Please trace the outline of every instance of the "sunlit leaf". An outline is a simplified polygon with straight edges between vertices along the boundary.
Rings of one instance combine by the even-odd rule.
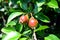
[[[7,34],[12,31],[14,31],[16,30],[12,27],[5,27],[1,29],[2,32]]]
[[[27,40],[27,38],[21,38],[18,40]]]
[[[45,39],[43,40],[52,40],[49,38],[45,37]]]
[[[48,28],[50,28],[46,25],[40,25],[39,28],[38,28],[34,31],[39,31],[44,30]]]
[[[21,34],[15,31],[11,31],[13,32],[9,32],[2,40],[18,40],[19,38],[20,36],[21,38]]]
[[[36,1],[37,6],[39,7],[43,5],[44,3],[45,5],[45,0],[40,0]]]
[[[52,0],[46,4],[48,5],[48,6],[55,9],[55,8],[59,8],[58,5],[57,1],[56,0]]]
[[[0,0],[1,3],[3,0]]]
[[[0,34],[0,38],[2,38],[2,34]]]
[[[15,13],[11,13],[9,17],[8,16],[7,24],[13,19],[18,16],[24,13],[22,12],[13,12]]]
[[[28,33],[32,31],[30,30],[26,30],[28,31],[24,31],[23,34],[23,35]]]
[[[1,8],[3,9],[0,9],[0,11],[4,12],[5,10],[5,8]]]
[[[60,40],[56,35],[50,34],[50,35],[44,38],[44,40]]]
[[[22,11],[20,9],[16,10],[14,8],[10,8],[9,11],[10,12],[15,12]]]
[[[11,26],[16,25],[16,22],[12,21],[11,21],[7,24],[6,25],[6,26],[10,25]]]

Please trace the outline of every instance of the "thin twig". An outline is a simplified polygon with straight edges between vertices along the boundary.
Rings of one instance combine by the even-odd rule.
[[[2,15],[3,23],[4,27],[5,25],[5,23],[6,21]]]
[[[36,40],[37,40],[35,30],[34,32],[35,28],[34,27],[33,32],[33,39]]]

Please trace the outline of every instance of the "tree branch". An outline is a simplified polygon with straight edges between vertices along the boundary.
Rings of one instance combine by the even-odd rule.
[[[34,27],[33,32],[33,39],[36,40],[37,40],[35,30],[34,32],[35,28]]]
[[[6,21],[2,15],[3,23],[4,27],[5,25],[5,23]]]

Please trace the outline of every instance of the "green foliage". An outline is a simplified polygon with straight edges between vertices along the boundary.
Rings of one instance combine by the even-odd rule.
[[[44,30],[48,28],[50,28],[46,25],[39,25],[39,29],[38,27],[35,31],[39,31]]]
[[[21,34],[15,31],[11,31],[13,32],[9,32],[2,40],[18,40],[19,37],[21,37]]]
[[[28,33],[32,31],[30,30],[26,31],[25,32],[24,30],[23,35]]]
[[[37,13],[43,9],[40,7],[35,6],[34,11],[33,9],[34,13]]]
[[[50,19],[42,13],[37,13],[35,16],[37,19],[42,21],[43,22],[49,23],[50,21]]]
[[[7,24],[13,19],[18,16],[24,13],[20,12],[15,12],[11,14],[10,14],[9,18],[8,16]]]
[[[58,26],[54,23],[56,23],[57,16],[60,15],[57,13],[60,13],[60,7],[59,9],[60,5],[59,7],[60,3],[60,0],[0,0],[0,30],[1,28],[0,34],[1,32],[0,36],[1,40],[33,40],[34,39],[33,34],[33,33],[37,33],[35,34],[37,38],[37,40],[45,38],[43,39],[46,40],[60,40],[59,38],[60,36],[58,38],[58,34],[57,36],[55,35],[54,35],[57,30],[55,30],[56,28],[54,27]],[[37,28],[36,26],[34,29],[30,29],[33,27],[30,28],[28,25],[29,21],[28,21],[25,23],[21,23],[18,21],[24,21],[19,19],[22,15],[25,15],[28,14],[28,19],[30,19],[32,15],[38,22]],[[52,32],[53,31],[52,35],[50,32]]]
[[[12,27],[5,27],[1,29],[2,32],[7,34],[12,31],[14,31],[16,30]]]
[[[27,3],[26,3],[21,0],[21,1],[16,2],[19,3],[21,8],[25,10],[27,10]]]
[[[20,40],[27,40],[27,38],[20,38]]]
[[[2,34],[0,34],[0,38],[2,38]]]
[[[6,26],[10,25],[11,26],[16,25],[16,22],[15,21],[11,21],[7,24],[6,25]]]
[[[47,4],[48,6],[55,9],[55,8],[59,8],[58,5],[57,1],[56,0],[52,0],[48,3]]]
[[[23,27],[24,26],[20,23],[21,24],[16,24],[16,30],[20,32],[22,31]],[[18,25],[18,26],[17,27],[17,25]]]
[[[38,0],[37,2],[36,0],[37,7],[39,7],[43,5],[44,3],[45,5],[45,0]]]
[[[50,35],[44,38],[44,40],[59,40],[59,39],[56,35],[50,34]]]

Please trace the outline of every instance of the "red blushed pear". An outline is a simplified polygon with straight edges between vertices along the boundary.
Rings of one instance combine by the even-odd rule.
[[[33,17],[32,16],[29,20],[29,24],[28,24],[30,28],[34,29],[34,27],[36,27],[38,23],[38,21]]]
[[[19,23],[27,23],[29,18],[28,19],[28,14],[26,15],[22,15],[19,19]]]

